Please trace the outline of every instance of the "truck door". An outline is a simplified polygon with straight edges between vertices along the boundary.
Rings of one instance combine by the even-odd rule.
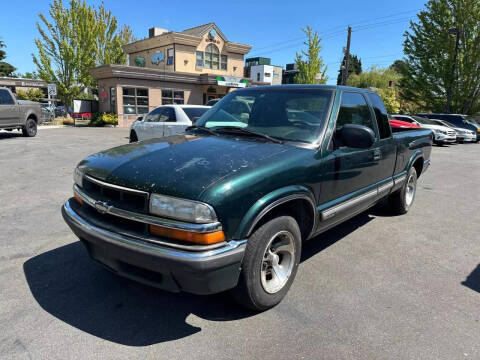
[[[322,210],[337,207],[338,211],[332,211],[322,212],[322,222],[319,227],[328,226],[341,220],[353,212],[356,212],[366,207],[376,200],[377,193],[374,185],[377,178],[376,157],[379,151],[378,131],[371,111],[364,96],[360,92],[344,91],[341,96],[341,102],[336,121],[336,130],[347,124],[355,124],[367,126],[375,132],[377,140],[370,149],[360,149],[344,146],[334,138],[324,157],[324,177],[318,202]]]
[[[14,99],[10,93],[7,89],[0,89],[0,126],[19,125],[20,121],[19,114],[19,109]]]

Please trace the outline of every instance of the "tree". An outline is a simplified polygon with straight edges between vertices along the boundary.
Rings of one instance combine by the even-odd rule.
[[[359,74],[362,72],[362,68],[361,59],[360,59],[355,55],[350,54],[349,61],[349,65],[348,76],[352,75],[353,74]],[[344,72],[344,67],[346,63],[346,55],[344,55],[339,71],[339,73],[337,79],[337,85],[342,85],[343,74]]]
[[[359,74],[352,74],[348,79],[348,85],[363,88],[374,88],[378,93],[382,99],[388,112],[393,113],[398,113],[400,109],[399,93],[395,88],[395,84],[397,84],[402,76],[391,67],[384,69],[376,67],[371,67],[369,71],[363,72]]]
[[[389,66],[391,67],[390,68],[396,71],[397,73],[401,74],[405,72],[407,68],[408,65],[406,61],[402,60],[395,60],[393,64]]]
[[[39,15],[42,25],[37,22],[37,27],[40,37],[34,40],[38,50],[38,55],[32,55],[33,60],[37,67],[40,78],[48,82],[57,84],[58,97],[67,105],[71,105],[73,99],[81,93],[86,88],[91,90],[96,84],[88,69],[95,66],[115,63],[126,63],[126,57],[122,49],[122,45],[133,40],[132,34],[129,28],[125,26],[122,30],[117,31],[117,21],[110,11],[105,10],[103,3],[96,8],[88,5],[85,0],[70,0],[69,7],[64,7],[63,0],[54,0],[49,9],[50,21],[41,13]]]
[[[10,64],[6,62],[2,61],[6,58],[6,52],[1,49],[6,47],[5,43],[1,40],[0,41],[0,76],[8,77],[12,76],[16,68]]]
[[[451,112],[469,114],[480,110],[480,22],[480,0],[429,0],[426,5],[426,10],[422,11],[417,15],[418,21],[410,23],[410,29],[405,32],[404,51],[408,65],[402,70],[403,77],[401,84],[403,98],[420,106],[424,105],[424,110],[429,110],[435,112],[443,112],[445,108],[448,87],[452,87],[453,91],[451,107]],[[455,49],[455,37],[450,34],[449,29],[459,28],[459,47],[456,69],[453,78],[451,73]]]
[[[308,50],[301,50],[301,54],[297,52],[295,61],[298,67],[299,72],[295,77],[295,83],[304,84],[325,84],[328,79],[326,75],[327,67],[323,65],[323,60],[320,54],[322,48],[320,44],[321,39],[316,31],[313,31],[307,24],[306,29],[301,29],[307,36],[307,41],[304,42]]]
[[[19,100],[27,100],[39,102],[42,98],[46,98],[44,92],[40,89],[34,89],[30,88],[25,91],[20,89],[16,91],[16,98]]]

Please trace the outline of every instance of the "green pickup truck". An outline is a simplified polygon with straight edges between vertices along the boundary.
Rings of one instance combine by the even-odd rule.
[[[432,138],[431,130],[415,129],[392,134],[386,110],[379,96],[370,90],[345,87],[314,85],[287,85],[246,88],[231,92],[182,134],[120,146],[92,155],[80,162],[74,172],[74,195],[62,207],[63,218],[85,245],[91,257],[120,275],[167,290],[209,294],[230,290],[241,304],[254,310],[265,310],[279,303],[286,294],[295,277],[300,259],[303,242],[310,239],[322,241],[318,234],[369,208],[384,198],[388,198],[393,214],[405,214],[411,207],[415,197],[417,180],[429,167]]]

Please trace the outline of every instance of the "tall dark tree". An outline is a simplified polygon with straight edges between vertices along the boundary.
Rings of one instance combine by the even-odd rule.
[[[392,69],[401,74],[406,72],[407,68],[408,65],[406,61],[402,60],[395,60],[393,64],[389,67]]]
[[[430,0],[425,5],[426,9],[417,15],[418,21],[410,21],[410,29],[405,32],[404,51],[408,65],[402,71],[403,77],[400,83],[402,90],[402,97],[407,100],[434,112],[443,112],[446,106],[448,89],[452,87],[452,94],[450,112],[470,114],[480,110],[480,0]],[[452,33],[459,32],[459,38],[458,55],[453,76],[452,71],[455,56],[456,38]]]
[[[1,40],[0,41],[0,76],[7,77],[12,76],[16,68],[10,64],[6,62],[2,61],[6,58],[6,52],[1,49],[6,47],[5,43]]]
[[[358,74],[362,73],[362,66],[361,59],[360,59],[355,55],[350,54],[349,66],[349,70],[348,72],[349,76],[353,74],[359,75]],[[341,85],[342,83],[343,76],[344,72],[344,67],[346,63],[346,55],[344,55],[340,68],[339,73],[337,79],[337,85]]]

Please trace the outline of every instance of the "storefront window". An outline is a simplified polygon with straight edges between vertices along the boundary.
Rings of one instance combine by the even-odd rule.
[[[122,89],[123,101],[123,106],[124,114],[143,114],[148,113],[149,109],[148,89],[142,88],[129,88],[125,87]]]
[[[221,55],[221,69],[223,70],[227,70],[227,56],[225,55]]]
[[[174,61],[174,49],[172,48],[167,50],[167,65],[173,65]]]
[[[204,53],[200,51],[197,51],[196,54],[196,66],[199,67],[203,67],[204,65]]]
[[[184,91],[163,90],[162,91],[162,105],[171,104],[184,104]]]

